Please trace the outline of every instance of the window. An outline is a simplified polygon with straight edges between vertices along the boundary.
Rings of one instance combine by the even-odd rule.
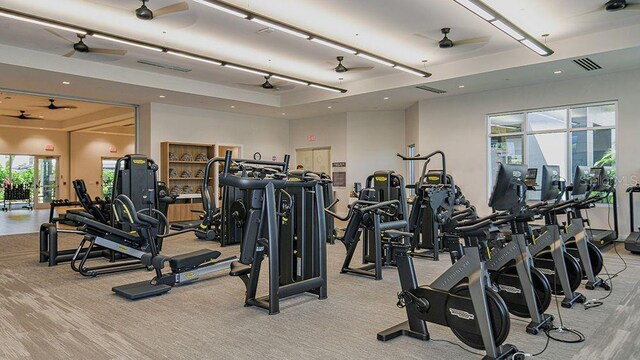
[[[611,175],[615,176],[615,145],[616,103],[601,103],[546,109],[492,115],[488,116],[489,130],[489,189],[491,190],[498,163],[513,164],[523,164],[540,169],[544,165],[558,165],[568,184],[572,182],[576,166],[604,166]],[[532,200],[539,199],[539,192],[531,192],[527,197]],[[537,182],[541,182],[541,172],[539,170]]]
[[[111,194],[113,186],[115,171],[115,166],[118,159],[110,158],[102,158],[102,177],[101,175],[102,182],[102,194],[104,198],[111,197]]]

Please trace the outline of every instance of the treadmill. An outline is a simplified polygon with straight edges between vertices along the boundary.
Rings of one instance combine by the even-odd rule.
[[[640,228],[635,228],[634,205],[634,193],[640,192],[640,184],[636,184],[635,186],[629,187],[626,191],[629,195],[630,219],[630,233],[628,237],[624,240],[625,249],[630,252],[636,254],[640,254]]]

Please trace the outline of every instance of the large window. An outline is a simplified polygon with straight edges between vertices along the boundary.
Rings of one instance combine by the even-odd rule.
[[[116,158],[102,158],[102,164],[101,169],[102,177],[101,175],[102,183],[101,182],[102,190],[102,196],[105,198],[111,196],[114,180],[115,171],[115,167],[117,160]]]
[[[489,127],[489,189],[491,189],[498,163],[513,164],[523,164],[540,169],[544,165],[558,165],[568,184],[572,182],[575,166],[604,166],[610,174],[615,175],[615,141],[616,103],[592,104],[491,115],[488,117]],[[531,193],[528,198],[533,199],[539,198],[539,193]],[[540,182],[541,170],[536,181]]]

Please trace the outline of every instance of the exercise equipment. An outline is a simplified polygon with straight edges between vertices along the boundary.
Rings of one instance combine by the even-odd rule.
[[[604,167],[595,167],[577,166],[575,172],[572,190],[572,196],[577,197],[584,196],[583,200],[576,203],[573,208],[573,211],[567,214],[584,220],[586,225],[585,230],[587,234],[589,242],[599,248],[603,248],[609,245],[618,238],[619,231],[618,226],[618,213],[617,194],[615,186],[615,179],[611,179],[608,175]],[[598,229],[591,227],[589,220],[585,213],[589,209],[595,207],[595,204],[604,201],[611,207],[613,222],[613,227],[610,229]],[[598,262],[597,253],[590,251],[591,255],[597,257],[593,260]],[[568,216],[568,223],[572,218]]]
[[[289,162],[289,156],[285,155],[284,162],[279,162],[243,159],[232,159],[232,151],[226,151],[223,170],[219,177],[220,185],[230,186],[246,192],[248,198],[239,260],[231,264],[230,275],[239,277],[246,287],[245,305],[258,307],[268,310],[269,314],[278,314],[280,310],[280,300],[287,297],[308,292],[317,295],[319,299],[325,299],[327,295],[326,252],[326,228],[324,210],[324,198],[322,185],[315,181],[293,182],[285,180]],[[314,200],[312,227],[312,235],[296,240],[302,242],[302,253],[294,253],[299,260],[294,276],[288,276],[281,265],[281,253],[280,249],[291,237],[281,238],[279,232],[281,219],[293,216],[294,207],[283,208],[280,199],[288,198],[291,205],[291,195],[284,190],[289,186],[300,186],[312,189],[315,195]],[[268,258],[268,294],[260,297],[257,294],[261,267],[266,254]],[[235,174],[231,172],[232,163],[240,163],[245,170]],[[208,179],[210,166],[204,170]]]
[[[490,249],[485,265],[490,274],[491,282],[496,288],[498,293],[505,302],[510,313],[523,318],[530,318],[531,322],[527,326],[526,331],[531,334],[538,334],[543,330],[551,328],[553,324],[553,316],[544,313],[551,303],[551,290],[548,282],[544,275],[534,268],[531,255],[529,251],[523,229],[518,225],[526,221],[529,217],[526,204],[526,194],[527,186],[525,180],[526,165],[508,165],[500,164],[489,204],[496,212],[492,215],[484,218],[493,221],[492,226],[487,229],[484,234],[465,235],[464,239],[467,246],[478,246],[484,238]],[[453,262],[458,261],[457,257],[464,252],[464,247],[459,245],[454,251],[454,244],[450,244],[450,251]],[[502,238],[498,226],[508,226],[511,232]],[[467,221],[461,221],[456,226],[464,225]]]
[[[5,184],[3,188],[4,194],[3,201],[3,205],[1,210],[6,212],[12,210],[12,205],[14,202],[23,203],[21,209],[33,210],[32,195],[31,188],[24,184]]]
[[[172,233],[167,232],[163,234],[158,233],[163,224],[169,223],[165,215],[156,210],[155,213],[161,216],[163,221],[137,211],[132,201],[125,195],[121,194],[114,201],[114,212],[119,222],[130,226],[138,235],[144,244],[148,244],[147,252],[140,256],[143,265],[154,268],[156,275],[151,281],[145,281],[113,287],[112,291],[122,297],[132,300],[136,300],[152,296],[161,295],[170,291],[173,286],[194,282],[204,276],[216,272],[229,269],[232,262],[238,259],[235,257],[217,260],[221,253],[213,250],[203,249],[174,256],[160,255],[157,245],[160,239],[186,233],[195,230],[189,229]],[[166,274],[162,273],[165,263],[169,263],[172,272]]]
[[[630,233],[624,242],[626,250],[632,253],[636,254],[640,254],[640,228],[636,229],[635,224],[634,201],[634,194],[640,192],[640,185],[638,184],[628,188],[626,191],[629,195]]]
[[[397,250],[397,266],[402,290],[398,295],[398,307],[405,307],[408,320],[377,334],[378,340],[385,341],[404,335],[423,340],[430,340],[430,335],[427,328],[427,321],[449,327],[457,338],[468,346],[486,351],[485,359],[506,359],[518,353],[516,346],[503,344],[509,332],[510,320],[507,307],[503,299],[491,289],[487,268],[484,263],[487,253],[486,231],[492,224],[493,215],[489,218],[481,218],[456,228],[456,232],[466,238],[472,236],[479,240],[476,246],[465,247],[459,259],[444,273],[429,285],[418,286],[413,259],[408,253],[409,247]],[[438,218],[442,218],[444,224],[452,215],[445,210]],[[440,184],[435,188],[444,191],[452,184]],[[442,176],[446,176],[444,168]]]

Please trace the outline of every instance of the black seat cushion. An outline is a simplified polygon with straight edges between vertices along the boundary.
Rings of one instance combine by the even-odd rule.
[[[172,257],[169,261],[172,271],[177,272],[196,267],[208,261],[218,258],[222,254],[218,251],[211,250],[205,249],[195,251],[179,255]]]
[[[249,274],[251,270],[251,265],[246,265],[238,261],[235,261],[231,263],[230,271],[229,275],[232,276],[240,276]]]

